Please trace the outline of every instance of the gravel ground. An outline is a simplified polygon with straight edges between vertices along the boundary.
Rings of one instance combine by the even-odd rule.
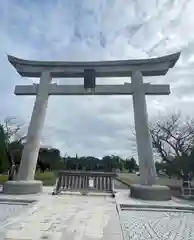
[[[137,239],[146,240],[150,239],[157,240],[167,240],[171,239],[176,240],[194,240],[194,213],[176,212],[171,212],[165,211],[161,212],[157,211],[122,211],[120,216],[121,222],[125,237],[125,240],[133,240]]]

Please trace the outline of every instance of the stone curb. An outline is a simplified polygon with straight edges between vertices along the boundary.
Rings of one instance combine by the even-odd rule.
[[[125,240],[125,232],[123,228],[121,217],[121,212],[122,212],[120,204],[119,205],[116,201],[116,210],[118,215],[119,221],[120,226],[123,239],[124,240]]]
[[[103,192],[105,193],[101,192],[103,193],[99,192],[74,192],[63,191],[59,192],[60,193],[53,195],[56,196],[68,195],[72,196],[70,195],[77,196],[85,196],[100,197],[114,197],[113,194],[114,196],[115,192],[113,193],[109,193]]]
[[[132,185],[128,183],[121,179],[122,178],[116,177],[116,181],[117,180],[122,183],[124,184],[130,188],[131,186]],[[167,186],[172,190],[180,190],[181,188],[181,186],[177,186],[165,185]],[[132,182],[132,184],[133,184],[133,183]]]
[[[116,180],[129,187],[131,187],[131,185],[122,180],[118,177],[116,177]]]
[[[19,199],[3,198],[0,198],[0,204],[5,202],[8,203],[14,203],[12,204],[17,203],[19,204],[20,203],[23,204],[21,203],[26,204],[30,204],[36,202],[35,200],[31,200]]]
[[[148,204],[137,204],[139,205],[135,204],[120,204],[121,211],[122,210],[130,210],[130,208],[143,209],[143,208],[150,209],[154,209],[158,210],[156,209],[172,210],[181,210],[194,211],[194,207],[186,206],[168,205],[164,205]]]

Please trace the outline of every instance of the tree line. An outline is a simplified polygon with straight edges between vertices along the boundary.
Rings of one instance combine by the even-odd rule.
[[[113,171],[117,170],[122,171],[126,168],[129,172],[138,171],[138,166],[134,158],[124,159],[118,156],[110,155],[112,156],[105,156],[101,159],[91,156],[84,156],[78,157],[78,154],[74,157],[68,156],[61,156],[60,150],[56,148],[50,148],[42,147],[39,151],[38,159],[37,164],[37,169],[40,169],[41,172],[54,170],[74,170],[97,171]],[[11,118],[7,118],[0,126],[0,173],[5,172],[9,170],[9,175],[10,180],[13,179],[13,175],[17,173],[19,167],[26,138],[26,137],[21,134],[21,130],[22,126],[16,123],[15,119]]]
[[[158,174],[163,173],[170,177],[174,176],[185,179],[192,178],[194,174],[194,120],[190,118],[183,119],[180,113],[174,113],[153,122],[149,126],[152,139],[152,143],[155,155],[159,160],[155,162]],[[116,169],[121,171],[126,170],[130,172],[138,171],[138,165],[133,157],[124,159],[118,156],[111,155],[102,157],[102,160],[92,156],[61,156],[60,150],[55,148],[40,148],[37,165],[37,169],[42,171],[49,170],[70,170],[103,171],[111,171]],[[0,172],[6,172],[9,168],[11,173],[14,168],[12,166],[19,166],[26,138],[24,134],[22,134],[22,125],[17,124],[15,118],[7,118],[0,125]]]

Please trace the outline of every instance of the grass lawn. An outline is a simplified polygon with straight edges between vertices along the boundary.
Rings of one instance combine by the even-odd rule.
[[[55,185],[56,181],[56,179],[57,173],[55,172],[48,172],[40,173],[38,170],[35,175],[35,180],[40,180],[42,181],[44,186],[51,186]],[[6,181],[8,180],[8,176],[6,175],[0,175],[0,184],[2,184]]]
[[[180,187],[181,187],[181,180],[177,180],[176,178],[169,179],[168,177],[158,177],[157,182],[158,185],[166,185],[173,188]],[[140,177],[135,174],[127,173],[119,173],[119,177],[125,182],[129,184],[138,183],[139,183],[140,179]]]
[[[35,180],[39,180],[42,181],[44,186],[51,186],[55,185],[57,176],[57,172],[43,172],[45,173],[36,172],[35,176]]]
[[[169,179],[168,177],[158,177],[156,184],[161,185],[165,185],[170,187],[171,191],[173,196],[179,197],[181,194],[181,180],[177,180],[176,178]],[[139,183],[140,179],[140,177],[135,174],[127,173],[119,173],[119,175],[120,179],[129,184]]]

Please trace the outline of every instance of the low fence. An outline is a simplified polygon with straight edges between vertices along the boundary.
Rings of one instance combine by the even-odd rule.
[[[56,186],[53,192],[53,195],[58,194],[62,191],[73,191],[85,193],[90,192],[102,192],[114,194],[114,185],[116,177],[116,173],[108,172],[95,172],[75,171],[60,171],[58,174],[57,183],[56,181]]]
[[[190,181],[184,181],[184,183],[181,189],[182,195],[184,197],[194,197],[194,188],[191,183]]]

